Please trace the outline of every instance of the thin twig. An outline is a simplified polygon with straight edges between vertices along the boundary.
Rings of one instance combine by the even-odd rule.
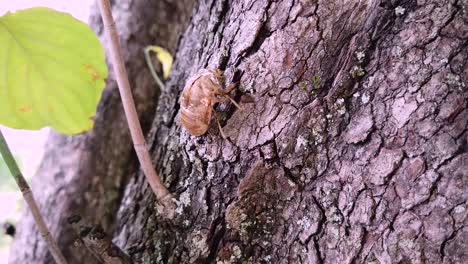
[[[66,264],[67,262],[61,252],[56,242],[52,236],[45,222],[37,204],[35,200],[32,192],[28,184],[24,178],[11,152],[0,129],[0,151],[6,164],[15,180],[27,204],[30,209],[39,231],[42,236],[46,242],[50,252],[58,264]]]
[[[174,199],[157,174],[152,164],[148,149],[140,124],[132,95],[127,73],[124,64],[117,32],[114,20],[112,16],[111,7],[108,0],[98,0],[99,7],[105,30],[106,35],[110,43],[110,57],[115,73],[124,109],[131,135],[134,147],[141,165],[143,171],[160,205],[162,205],[162,214],[169,218],[174,216],[176,205]]]
[[[162,91],[166,90],[165,89],[165,87],[163,83],[157,74],[154,68],[154,66],[151,60],[151,54],[150,56],[151,48],[153,47],[149,46],[147,47],[146,47],[144,51],[145,55],[146,62],[148,67],[149,67],[151,75]]]

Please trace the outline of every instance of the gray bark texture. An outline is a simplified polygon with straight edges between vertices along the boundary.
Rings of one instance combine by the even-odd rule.
[[[170,78],[160,96],[154,115],[140,110],[154,118],[149,126],[148,141],[157,170],[178,200],[176,219],[167,220],[156,211],[154,196],[130,153],[125,159],[117,148],[110,158],[103,152],[101,159],[88,164],[90,171],[97,169],[95,181],[107,181],[99,177],[111,177],[108,166],[119,166],[121,178],[118,190],[123,190],[118,210],[106,216],[88,201],[75,207],[95,212],[94,221],[103,221],[105,226],[114,233],[114,241],[137,263],[468,263],[468,88],[468,0],[382,0],[354,1],[260,0],[254,1],[200,0],[194,6],[189,24],[179,44]],[[239,81],[239,87],[233,96],[244,108],[241,112],[226,101],[216,106],[228,139],[222,139],[214,121],[206,134],[200,137],[191,136],[182,128],[178,118],[179,98],[187,78],[202,68],[224,69],[229,81]],[[67,213],[72,202],[58,192],[41,194],[56,205],[48,210],[51,218],[56,210]],[[108,147],[114,133],[95,135],[87,154]],[[151,87],[149,74],[140,70],[144,63],[132,61],[128,65],[140,74],[132,77],[133,82],[143,77]],[[58,179],[73,168],[53,168]],[[75,188],[75,182],[63,180],[61,191]],[[23,240],[20,256],[35,248]],[[98,127],[107,132],[106,122],[115,122],[110,115]],[[109,196],[98,196],[91,201],[105,203]],[[101,104],[101,111],[114,111],[106,105]],[[101,162],[108,162],[101,174],[99,168]],[[59,157],[76,154],[70,149]],[[63,164],[56,155],[54,165]],[[90,187],[79,187],[82,193]],[[117,179],[107,179],[116,184]]]
[[[44,159],[38,172],[33,179],[32,188],[53,235],[58,238],[58,242],[70,263],[97,263],[92,255],[81,246],[75,248],[74,243],[78,237],[66,220],[72,214],[79,214],[90,222],[101,226],[108,232],[113,233],[115,218],[126,182],[138,169],[138,162],[134,152],[115,79],[111,71],[95,117],[95,125],[92,131],[78,136],[69,136],[51,133],[48,141]],[[191,13],[193,0],[178,1],[125,0],[127,1],[114,1],[113,12],[120,35],[123,53],[143,127],[147,132],[154,114],[159,89],[155,84],[146,65],[143,50],[147,45],[158,45],[175,52],[180,35],[185,28]],[[12,247],[9,262],[21,264],[34,263],[53,263],[52,258],[35,226],[31,213],[25,210]],[[96,5],[92,10],[90,21],[91,26],[105,43],[101,19]]]
[[[179,215],[175,222],[164,222],[148,198],[149,191],[142,175],[130,180],[118,215],[117,242],[138,263],[463,263],[468,262],[467,197],[468,192],[467,111],[466,107],[468,75],[467,61],[468,19],[468,1],[200,1],[196,6],[189,26],[179,47],[167,92],[161,94],[149,138],[157,168],[179,199]],[[229,140],[221,138],[215,123],[204,137],[192,137],[182,129],[178,120],[178,99],[186,79],[201,68],[217,68],[226,69],[228,79],[237,71],[243,71],[237,96],[245,110],[239,111],[223,103],[218,108],[224,118],[224,130]]]

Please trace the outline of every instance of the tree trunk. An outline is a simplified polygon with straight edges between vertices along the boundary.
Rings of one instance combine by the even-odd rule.
[[[467,1],[381,1],[201,1],[195,10],[190,25],[181,42],[167,92],[162,94],[149,138],[158,169],[179,198],[179,215],[175,223],[164,222],[154,209],[152,200],[144,199],[149,193],[141,175],[128,184],[118,216],[118,243],[127,249],[137,263],[335,263],[404,262],[461,263],[467,260],[466,200],[468,177],[466,86],[468,75],[466,64],[468,29]],[[229,139],[223,141],[214,124],[205,136],[193,137],[181,128],[178,118],[178,99],[186,79],[201,68],[225,68],[228,76],[237,71],[243,72],[236,99],[253,98],[251,103],[242,103],[243,112],[222,104],[218,109],[225,116],[224,131]]]
[[[33,180],[33,191],[41,206],[42,211],[53,235],[57,237],[60,245],[70,263],[98,263],[83,247],[73,247],[77,237],[66,220],[72,214],[79,214],[91,223],[100,224],[107,232],[113,232],[115,225],[115,218],[126,183],[138,169],[138,162],[134,151],[113,73],[110,73],[95,119],[95,125],[92,131],[78,136],[68,136],[51,133],[42,165]],[[185,28],[191,13],[193,0],[171,1],[127,0],[117,2],[113,7],[125,59],[143,127],[147,131],[154,114],[159,89],[150,75],[145,60],[143,50],[147,45],[157,45],[165,47],[174,53],[180,35]],[[30,210],[25,210],[12,247],[9,262],[21,264],[30,263],[53,263],[51,255],[36,228]],[[96,5],[90,19],[91,26],[105,43],[101,19]]]
[[[170,79],[160,97],[148,139],[157,169],[178,200],[177,217],[169,222],[155,210],[154,197],[143,176],[135,167],[124,167],[137,174],[126,184],[115,223],[108,224],[114,232],[116,243],[131,256],[135,263],[466,263],[468,259],[467,199],[468,191],[468,112],[467,108],[468,58],[468,0],[371,1],[315,1],[295,0],[271,1],[202,0],[195,5],[190,23],[179,45]],[[213,121],[207,134],[200,137],[190,136],[181,126],[178,116],[180,94],[187,78],[202,68],[219,68],[225,71],[229,81],[241,81],[234,97],[244,108],[240,112],[228,102],[221,102],[216,108],[228,139],[223,139]],[[96,138],[99,145],[110,139],[107,133]]]

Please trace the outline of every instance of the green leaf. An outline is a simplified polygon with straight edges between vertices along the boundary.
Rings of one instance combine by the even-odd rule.
[[[104,87],[107,73],[103,48],[95,34],[87,25],[68,14],[42,7],[38,7],[5,14],[0,20],[0,123],[12,128],[36,130],[46,126],[50,126],[61,133],[70,134],[80,133],[91,129],[93,125],[92,118],[96,111],[96,107]]]
[[[151,51],[155,52],[157,58],[160,62],[162,64],[163,72],[163,78],[166,79],[170,76],[169,75],[173,62],[173,58],[169,51],[159,46],[150,46],[148,47]]]

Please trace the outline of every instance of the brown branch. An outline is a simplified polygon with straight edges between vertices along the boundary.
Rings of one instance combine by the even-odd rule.
[[[112,240],[104,231],[101,226],[94,226],[87,223],[78,215],[69,216],[67,220],[79,237],[80,240],[91,253],[99,260],[107,264],[131,264],[132,262],[129,256],[124,253],[121,249],[112,242]]]
[[[27,204],[31,211],[33,217],[40,233],[46,242],[50,252],[58,264],[66,264],[67,262],[61,252],[56,242],[52,236],[46,224],[31,190],[28,184],[24,178],[11,152],[0,129],[0,151],[7,166],[15,180]]]
[[[163,215],[171,219],[174,215],[176,204],[171,194],[164,185],[153,167],[146,142],[140,124],[132,95],[127,73],[124,64],[117,32],[114,20],[112,16],[111,7],[108,0],[100,0],[98,1],[106,35],[110,44],[110,57],[116,76],[116,78],[124,109],[131,135],[134,147],[141,165],[143,171],[157,199],[158,203],[162,205]]]

